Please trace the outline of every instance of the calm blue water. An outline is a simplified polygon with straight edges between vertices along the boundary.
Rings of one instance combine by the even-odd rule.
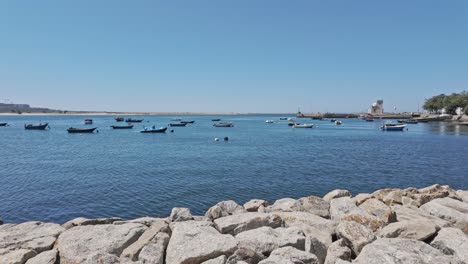
[[[99,127],[99,134],[68,134],[65,129],[70,126],[83,126],[83,116],[0,116],[0,122],[7,121],[12,126],[0,128],[0,215],[7,223],[34,220],[63,222],[79,216],[92,218],[116,216],[124,218],[134,218],[142,216],[167,216],[173,207],[188,207],[196,214],[203,214],[207,208],[222,200],[233,199],[240,203],[256,198],[272,200],[287,197],[296,198],[309,195],[321,196],[332,189],[345,188],[355,193],[367,192],[386,187],[422,187],[436,183],[447,184],[460,189],[468,189],[468,127],[439,123],[408,125],[409,132],[383,132],[378,129],[380,122],[370,123],[355,119],[344,119],[341,127],[326,121],[313,121],[320,127],[312,129],[294,129],[287,126],[287,121],[271,124],[264,123],[266,119],[279,120],[279,116],[232,116],[224,118],[235,123],[235,128],[212,128],[211,116],[194,116],[186,118],[197,121],[193,125],[182,128],[174,127],[175,133],[159,134],[138,134],[142,124],[136,124],[134,130],[113,130],[108,127],[115,123],[112,116],[93,116],[95,126]],[[24,131],[23,124],[41,121],[51,124],[50,131]],[[152,117],[145,117],[149,124],[166,125],[172,117]],[[213,138],[228,136],[230,142],[214,142]]]

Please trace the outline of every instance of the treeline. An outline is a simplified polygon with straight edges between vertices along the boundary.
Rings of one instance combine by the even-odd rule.
[[[446,113],[454,115],[458,107],[462,108],[465,114],[468,114],[468,92],[464,91],[460,93],[453,93],[449,95],[441,94],[425,100],[427,101],[425,103],[423,106],[424,109],[433,112],[439,112],[445,109]]]

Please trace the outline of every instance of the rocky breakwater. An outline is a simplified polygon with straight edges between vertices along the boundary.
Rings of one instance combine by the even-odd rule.
[[[468,263],[468,191],[456,191],[448,186],[434,185],[423,189],[382,189],[369,194],[359,194],[353,197],[348,190],[335,190],[322,197],[311,196],[298,199],[287,198],[278,200],[271,204],[263,200],[252,200],[241,206],[233,201],[222,201],[210,208],[204,216],[193,216],[188,208],[174,208],[168,218],[147,217],[131,220],[124,220],[117,218],[95,219],[78,218],[61,225],[53,223],[33,222],[0,225],[0,264],[22,263],[33,264],[121,263],[196,264],[274,264],[337,264],[434,263],[455,264]]]

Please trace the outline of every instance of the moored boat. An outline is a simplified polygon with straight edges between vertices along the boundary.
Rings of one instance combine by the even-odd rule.
[[[110,126],[111,128],[116,129],[133,129],[134,125],[123,125],[119,126],[114,125]]]
[[[288,126],[300,125],[300,123],[296,122],[292,122],[288,123]]]
[[[267,120],[264,122],[270,124],[274,123],[274,120]]]
[[[405,124],[418,124],[418,121],[414,119],[403,119],[401,120],[397,120],[398,123]]]
[[[337,120],[335,119],[331,119],[330,122],[335,122]]]
[[[98,128],[94,127],[96,128],[77,128],[69,127],[71,128],[67,129],[68,133],[92,133]]]
[[[180,121],[180,123],[191,124],[195,123],[195,121]]]
[[[43,124],[41,123],[39,124],[25,124],[24,128],[27,130],[44,130],[48,127],[48,123]]]
[[[217,119],[213,119],[210,121],[217,122],[221,121],[222,120],[218,118]]]
[[[171,119],[171,121],[180,121],[183,119],[179,118],[175,118]]]
[[[144,120],[142,119],[137,119],[127,118],[125,121],[128,123],[140,123]]]
[[[125,119],[122,117],[116,117],[114,118],[116,122],[123,122]]]
[[[165,133],[167,129],[167,127],[163,127],[157,128],[154,126],[150,127],[146,127],[142,130],[139,132],[144,133]]]
[[[340,120],[336,120],[335,123],[337,125],[342,125],[342,122]]]
[[[406,124],[397,124],[389,123],[385,123],[381,126],[381,130],[390,131],[403,131],[406,126]]]
[[[91,119],[85,119],[84,122],[86,124],[93,124],[93,120]]]
[[[294,124],[293,127],[296,128],[313,128],[314,124]]]
[[[285,121],[283,120],[288,120],[288,118],[284,117],[280,117],[279,120]]]
[[[232,127],[235,125],[231,122],[221,122],[213,124],[214,127]]]
[[[170,123],[169,126],[174,127],[184,127],[188,124],[186,123]]]
[[[7,123],[0,123],[0,126],[7,126],[9,124]]]

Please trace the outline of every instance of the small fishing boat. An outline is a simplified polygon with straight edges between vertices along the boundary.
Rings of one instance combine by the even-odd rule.
[[[125,119],[122,117],[118,117],[114,118],[116,122],[123,122]]]
[[[374,120],[374,116],[371,114],[367,114],[364,118],[363,116],[363,120],[365,120],[367,122],[373,122]]]
[[[180,121],[183,119],[179,118],[173,118],[175,119],[171,119],[171,121]]]
[[[267,120],[264,122],[270,124],[274,123],[274,120]]]
[[[191,124],[195,123],[195,121],[180,121],[180,123]]]
[[[142,130],[139,132],[144,133],[165,133],[167,129],[167,127],[163,127],[157,128],[154,126],[150,127],[146,127]]]
[[[373,117],[372,119],[367,118],[363,119],[367,122],[374,122],[374,121]]]
[[[184,127],[188,124],[186,123],[170,123],[169,126],[174,127]]]
[[[116,129],[133,129],[134,125],[123,125],[119,126],[114,125],[110,126],[111,128]]]
[[[91,119],[86,119],[84,120],[84,124],[90,125],[88,124],[93,124],[93,120]]]
[[[418,124],[418,121],[413,119],[405,119],[403,120],[397,120],[398,123],[405,124]]]
[[[339,120],[336,120],[335,123],[336,125],[340,125],[343,123]]]
[[[280,117],[279,120],[284,121],[289,119],[285,117]]]
[[[92,133],[98,128],[77,128],[69,127],[71,128],[67,129],[68,133]]]
[[[222,120],[218,118],[219,119],[213,119],[210,121],[217,122],[221,121]]]
[[[214,127],[234,127],[234,124],[231,122],[221,122],[213,124]]]
[[[7,126],[9,124],[7,123],[0,123],[0,127],[3,126]]]
[[[144,120],[142,119],[137,119],[127,118],[125,121],[128,123],[140,123]]]
[[[331,119],[330,122],[336,122],[336,119]]]
[[[294,124],[293,127],[296,128],[313,128],[314,124]]]
[[[389,131],[403,131],[406,126],[406,124],[398,124],[388,123],[384,123],[381,127],[382,130]]]
[[[288,126],[300,125],[300,123],[294,122],[290,122],[289,124],[288,122]]]
[[[27,130],[44,130],[48,127],[48,123],[43,124],[41,123],[39,124],[25,124],[24,128]]]

